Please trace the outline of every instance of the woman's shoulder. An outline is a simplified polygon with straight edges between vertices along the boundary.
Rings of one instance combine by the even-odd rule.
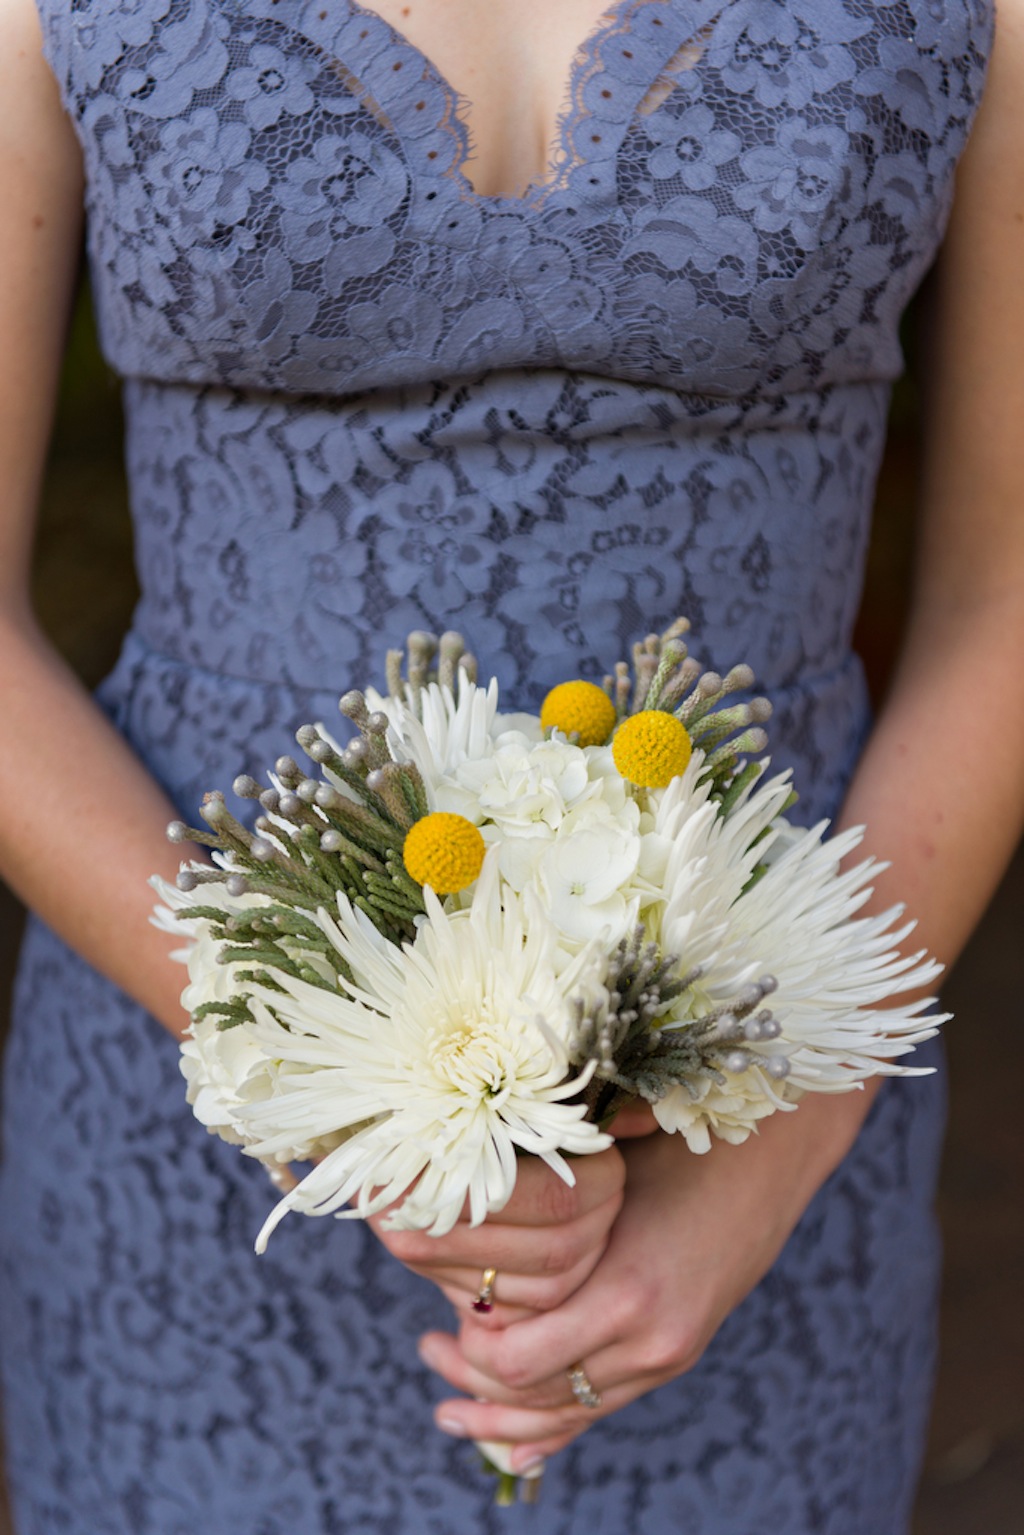
[[[995,23],[983,102],[972,132],[969,151],[961,167],[961,174],[972,177],[1005,176],[1024,185],[1024,161],[1019,150],[1024,138],[1024,0],[999,0],[994,17]],[[1013,210],[1018,219],[1024,216],[1024,208]]]
[[[77,145],[62,113],[51,70],[46,66],[49,55],[44,20],[34,0],[0,0],[0,162],[3,168],[5,194],[2,200],[6,214],[10,212],[11,184],[28,176],[44,199],[47,191],[38,179],[45,166],[52,166],[53,175],[45,174],[42,181],[76,185],[80,178],[80,158]]]

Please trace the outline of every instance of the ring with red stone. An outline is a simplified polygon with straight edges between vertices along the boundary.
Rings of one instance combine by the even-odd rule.
[[[471,1304],[473,1311],[482,1314],[490,1313],[494,1306],[494,1289],[497,1276],[496,1268],[488,1267],[483,1270],[480,1285],[476,1295]]]

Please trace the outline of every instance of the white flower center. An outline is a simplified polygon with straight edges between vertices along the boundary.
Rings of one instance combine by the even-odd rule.
[[[432,1067],[445,1085],[474,1100],[503,1098],[510,1092],[516,1078],[516,1061],[506,1042],[497,1037],[494,1029],[495,1021],[485,999],[481,999],[480,1017],[472,1019],[462,1019],[456,1027],[444,1032],[437,1031],[429,1042],[428,1051]]]

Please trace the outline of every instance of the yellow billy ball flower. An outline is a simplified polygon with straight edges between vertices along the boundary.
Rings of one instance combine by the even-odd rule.
[[[613,739],[612,746],[613,759],[621,776],[640,787],[665,788],[673,778],[683,773],[690,759],[692,748],[689,736],[683,724],[673,715],[661,710],[644,710],[626,719],[620,726]]]
[[[481,832],[467,819],[454,813],[436,812],[417,820],[407,833],[403,848],[403,858],[406,870],[417,883],[430,886],[437,895],[452,894],[462,890],[475,881],[480,874],[486,850]]]
[[[567,735],[577,733],[580,746],[602,745],[607,741],[616,723],[616,711],[613,702],[598,685],[582,680],[560,683],[548,693],[541,707],[540,720],[543,729],[554,728]]]

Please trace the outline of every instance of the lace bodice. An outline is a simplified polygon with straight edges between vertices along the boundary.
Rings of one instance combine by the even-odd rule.
[[[619,0],[577,57],[552,178],[520,199],[477,197],[461,169],[468,149],[455,95],[417,52],[355,0],[81,0],[70,7],[43,0],[51,54],[83,140],[89,177],[90,247],[107,356],[127,377],[340,395],[521,367],[571,369],[722,400],[890,377],[899,369],[895,321],[933,253],[949,200],[952,172],[980,90],[990,8],[980,0]]]

